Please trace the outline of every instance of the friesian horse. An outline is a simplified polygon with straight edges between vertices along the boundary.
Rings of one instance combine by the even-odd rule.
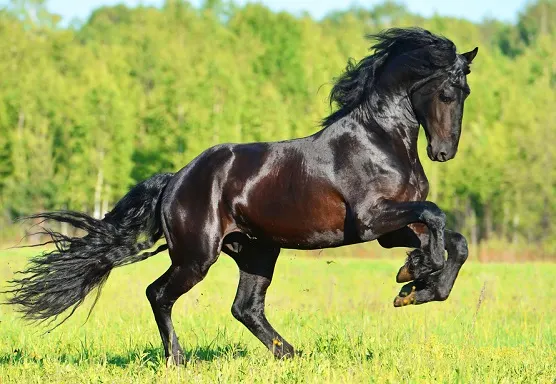
[[[67,223],[88,233],[82,237],[71,237],[44,228],[57,249],[33,258],[25,271],[26,277],[13,280],[8,302],[16,305],[26,318],[37,320],[55,319],[67,310],[70,316],[94,288],[100,288],[113,268],[143,260],[167,249],[171,260],[170,268],[146,290],[162,340],[168,362],[182,363],[185,359],[172,324],[171,313],[174,302],[203,279],[222,251],[232,257],[240,269],[239,285],[232,307],[232,315],[242,323],[278,358],[294,356],[294,348],[268,323],[264,312],[265,298],[281,248],[298,249],[320,249],[378,240],[383,247],[415,247],[397,274],[397,282],[407,282],[393,302],[396,307],[446,299],[468,254],[466,239],[460,234],[445,228],[446,216],[436,204],[426,200],[429,186],[418,156],[417,143],[420,125],[424,128],[428,143],[427,153],[430,160],[443,162],[455,157],[460,137],[465,98],[471,93],[466,78],[478,49],[458,55],[454,42],[419,28],[399,29],[395,28],[372,36],[374,53],[357,63],[349,62],[345,72],[335,82],[329,99],[339,108],[323,120],[321,130],[307,137],[278,142],[217,145],[205,151],[176,173],[158,174],[132,188],[101,221],[79,212],[65,211],[40,213],[29,217]],[[167,242],[154,251],[144,253],[163,235]]]

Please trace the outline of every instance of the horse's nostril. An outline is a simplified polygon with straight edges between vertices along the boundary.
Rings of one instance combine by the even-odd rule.
[[[442,161],[446,161],[447,159],[447,153],[443,151],[442,150],[439,154],[439,159]]]

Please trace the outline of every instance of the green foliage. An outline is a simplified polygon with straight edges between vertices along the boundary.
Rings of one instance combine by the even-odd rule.
[[[362,36],[387,27],[419,25],[452,38],[461,52],[480,46],[469,80],[473,92],[466,106],[463,133],[457,158],[446,164],[429,163],[422,155],[431,184],[431,198],[450,214],[451,226],[463,231],[474,243],[493,238],[542,247],[556,254],[556,243],[551,218],[556,216],[555,128],[556,76],[556,1],[542,0],[526,5],[515,25],[488,20],[478,25],[465,20],[436,16],[426,19],[410,13],[403,5],[390,1],[370,9],[358,7],[334,13],[320,21],[274,12],[257,3],[240,7],[226,1],[206,0],[198,10],[184,0],[167,0],[161,8],[116,6],[98,8],[84,25],[74,28],[60,28],[57,17],[48,13],[42,0],[17,0],[0,13],[0,175],[0,223],[38,210],[68,208],[100,215],[122,195],[128,187],[157,172],[176,171],[209,146],[219,143],[281,140],[310,134],[318,129],[318,122],[331,111],[326,101],[332,79],[340,74],[350,56],[358,59],[368,54],[368,43]]]

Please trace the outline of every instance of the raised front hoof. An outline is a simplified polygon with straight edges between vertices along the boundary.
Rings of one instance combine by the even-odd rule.
[[[402,283],[409,282],[414,280],[413,274],[411,273],[407,264],[404,264],[399,270],[396,277],[396,282],[398,283]]]
[[[393,303],[395,308],[396,307],[400,307],[408,305],[416,304],[416,289],[415,285],[411,286],[411,290],[409,291],[405,288],[409,286],[407,285],[402,288],[402,289],[399,294],[395,298]]]

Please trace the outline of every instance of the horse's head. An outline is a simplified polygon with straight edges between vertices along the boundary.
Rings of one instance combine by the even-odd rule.
[[[470,73],[469,66],[478,52],[478,47],[473,50],[456,56],[455,62],[450,68],[440,71],[440,75],[434,74],[430,77],[417,84],[410,96],[412,105],[419,122],[424,128],[428,142],[427,153],[431,160],[443,162],[452,159],[457,151],[460,137],[465,100],[470,92],[466,77]]]
[[[455,44],[445,37],[438,36],[420,28],[393,28],[368,37],[376,41],[372,47],[374,54],[366,57],[357,63],[350,61],[345,72],[336,81],[330,95],[330,101],[337,103],[340,108],[322,121],[325,127],[331,125],[343,117],[350,115],[366,126],[381,125],[384,131],[399,132],[400,127],[412,130],[412,135],[416,141],[419,124],[423,126],[428,140],[428,154],[431,159],[437,161],[445,161],[455,157],[460,137],[464,100],[470,92],[465,76],[470,72],[469,67],[479,48],[463,54],[457,54]]]

